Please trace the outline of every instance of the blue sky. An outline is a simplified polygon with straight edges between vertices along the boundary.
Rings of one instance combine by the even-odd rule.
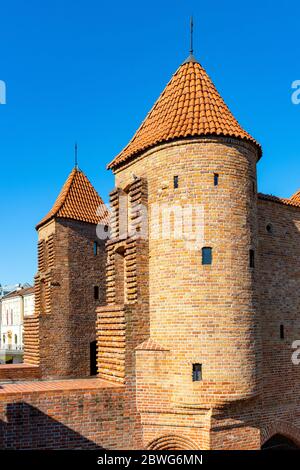
[[[0,55],[0,79],[7,83],[7,105],[0,105],[1,232],[0,284],[31,281],[36,270],[36,234],[34,227],[50,208],[73,165],[74,141],[78,140],[80,165],[104,199],[113,186],[113,176],[104,167],[128,141],[174,72],[188,54],[188,29],[190,13],[194,14],[195,30],[194,47],[196,56],[206,69],[225,100],[242,125],[263,145],[264,155],[258,166],[259,191],[287,197],[300,187],[300,107],[291,103],[291,82],[300,79],[299,17],[300,1],[279,2],[256,0],[247,3],[235,0],[196,1],[190,0],[155,0],[145,2],[134,0],[107,2],[96,0],[27,0],[11,0],[1,4]]]

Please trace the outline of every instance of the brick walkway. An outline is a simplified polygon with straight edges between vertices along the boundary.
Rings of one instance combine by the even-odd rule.
[[[114,388],[119,386],[110,382],[97,378],[91,379],[76,379],[64,380],[34,381],[28,382],[8,383],[0,384],[0,395],[12,394],[21,393],[21,394],[38,392],[59,391],[91,390],[109,388]]]

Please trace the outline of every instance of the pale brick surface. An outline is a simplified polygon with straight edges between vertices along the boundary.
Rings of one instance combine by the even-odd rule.
[[[170,349],[171,353],[165,373],[166,380],[177,383],[172,392],[172,400],[178,404],[200,404],[248,397],[259,392],[258,371],[260,359],[260,339],[258,328],[257,293],[254,288],[255,270],[249,268],[249,248],[257,250],[257,227],[256,196],[253,192],[252,182],[256,183],[256,154],[251,147],[223,139],[203,140],[175,143],[158,147],[143,158],[132,163],[128,169],[116,174],[116,186],[125,187],[132,179],[132,173],[147,180],[149,197],[148,206],[158,202],[174,205],[191,203],[204,205],[205,225],[203,246],[211,246],[213,250],[213,266],[201,266],[201,250],[190,250],[182,240],[153,240],[149,237],[149,275],[150,337]],[[191,383],[191,363],[203,363],[203,382]],[[173,189],[173,175],[179,176],[179,189]],[[214,172],[219,174],[219,184],[216,188],[213,183]]]
[[[299,308],[299,252],[300,210],[286,205],[256,197],[256,148],[249,143],[223,137],[186,139],[158,146],[118,170],[116,174],[116,187],[110,195],[114,211],[111,223],[112,237],[96,260],[93,254],[94,225],[63,220],[43,229],[39,238],[39,271],[36,279],[38,311],[26,324],[25,332],[27,365],[17,369],[18,379],[57,376],[86,376],[88,365],[87,343],[97,337],[99,378],[88,381],[33,382],[4,385],[0,395],[0,445],[4,448],[92,448],[99,446],[114,449],[259,449],[273,434],[282,433],[300,446],[299,368],[291,363],[291,343],[300,337]],[[195,252],[181,240],[157,239],[138,237],[142,226],[138,204],[143,204],[148,210],[152,227],[151,207],[157,203],[174,205],[199,204],[204,208],[204,239]],[[201,265],[201,246],[213,247],[213,265]],[[192,363],[202,363],[203,381],[192,382]],[[102,298],[96,306],[90,287],[99,281]],[[128,237],[122,231],[122,211],[135,235]],[[0,380],[11,378],[12,372],[0,368]],[[250,268],[249,249],[255,250],[255,268]],[[41,425],[46,438],[43,443],[34,429]],[[173,176],[179,176],[179,189],[173,189]],[[219,174],[219,185],[214,187],[214,172]],[[280,340],[280,325],[284,325],[285,338]],[[64,359],[56,358],[58,345]],[[55,296],[47,283],[54,282]],[[119,201],[126,196],[126,209]],[[267,224],[273,225],[270,233],[266,229]]]

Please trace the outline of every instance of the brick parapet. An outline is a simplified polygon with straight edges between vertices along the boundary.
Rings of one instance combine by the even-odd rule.
[[[6,364],[8,365],[0,364],[0,382],[14,381],[19,381],[36,379],[40,378],[41,373],[40,369],[38,365],[25,364],[21,363],[22,364]],[[3,387],[0,386],[0,392],[3,391]]]

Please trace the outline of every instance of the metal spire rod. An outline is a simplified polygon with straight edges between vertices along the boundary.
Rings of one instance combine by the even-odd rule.
[[[193,16],[191,16],[190,21],[190,55],[193,55],[193,26],[194,28],[193,20]]]
[[[76,141],[75,146],[75,168],[78,169],[78,146]]]

